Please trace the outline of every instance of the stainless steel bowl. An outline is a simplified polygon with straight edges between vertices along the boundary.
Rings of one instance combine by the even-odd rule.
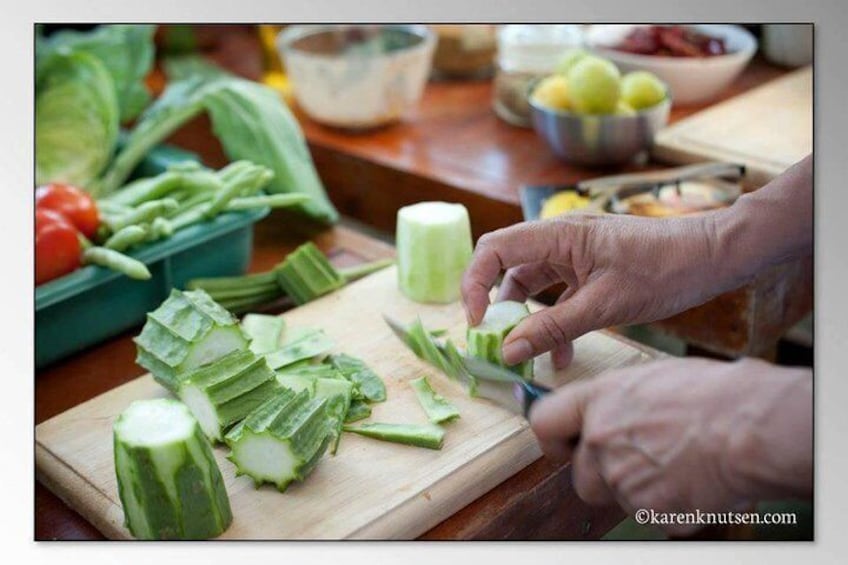
[[[652,146],[655,134],[667,124],[671,103],[670,97],[666,97],[662,102],[650,108],[643,110],[632,116],[610,115],[582,115],[549,109],[540,105],[531,98],[532,118],[534,129],[547,143],[556,155],[571,163],[595,166],[621,164],[631,161],[638,155],[649,150]]]

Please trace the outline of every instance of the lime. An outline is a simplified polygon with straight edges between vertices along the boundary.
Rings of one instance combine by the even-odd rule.
[[[633,108],[637,110],[650,107],[655,105],[662,101],[666,96],[666,89],[664,84],[652,73],[645,71],[635,71],[625,75],[621,81],[621,93],[622,99]]]
[[[579,60],[571,69],[568,74],[569,92],[573,108],[578,112],[588,114],[609,114],[615,111],[619,99],[620,89],[620,74],[616,66],[611,62],[596,56],[588,55]]]

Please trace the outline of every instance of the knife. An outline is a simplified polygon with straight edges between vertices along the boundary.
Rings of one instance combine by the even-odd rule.
[[[439,343],[435,340],[431,340],[436,349],[447,359],[453,357],[458,359],[463,368],[475,381],[476,395],[489,399],[506,408],[512,412],[527,417],[530,409],[534,402],[552,390],[542,385],[526,381],[521,377],[508,369],[494,364],[482,359],[462,354],[450,356],[444,345]],[[404,325],[384,314],[383,318],[398,338],[420,358],[442,371],[442,367],[421,356],[412,345],[414,341],[411,335]]]

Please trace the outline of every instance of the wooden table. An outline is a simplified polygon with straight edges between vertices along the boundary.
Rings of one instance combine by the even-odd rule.
[[[309,143],[314,159],[333,201],[343,213],[390,233],[394,231],[397,208],[423,200],[443,200],[462,203],[468,208],[475,237],[522,220],[519,192],[521,185],[572,183],[608,174],[662,168],[660,163],[633,164],[623,168],[589,168],[567,164],[558,159],[532,129],[509,125],[497,117],[492,108],[492,80],[430,81],[419,104],[401,123],[371,131],[351,133],[322,126],[295,109]],[[722,93],[719,102],[784,74],[784,70],[757,58],[732,86]],[[670,117],[671,124],[700,110],[704,105],[672,109]]]
[[[333,202],[346,214],[392,234],[398,208],[427,199],[462,203],[469,209],[474,237],[523,221],[519,192],[521,185],[567,184],[604,175],[662,168],[667,165],[655,162],[637,163],[614,169],[580,167],[561,162],[533,130],[510,125],[499,119],[491,108],[492,84],[490,80],[429,82],[420,105],[401,123],[368,132],[351,133],[324,127],[297,111],[317,166]],[[745,355],[770,357],[782,335],[810,311],[812,302],[812,269],[809,260],[781,266],[757,277],[751,284],[720,296],[706,304],[650,326],[679,339],[703,353],[732,358]],[[714,103],[723,101],[788,72],[756,57],[742,75]],[[700,110],[705,106],[673,107],[670,118],[671,124]],[[552,301],[556,294],[540,297],[541,301]],[[748,184],[746,191],[759,188]]]
[[[370,131],[352,133],[325,127],[308,118],[293,105],[329,195],[342,214],[358,220],[386,234],[393,233],[399,207],[425,200],[442,200],[462,203],[468,208],[474,237],[523,221],[518,189],[524,184],[564,184],[619,172],[623,169],[581,168],[561,162],[531,129],[512,126],[499,119],[492,109],[492,82],[488,80],[433,81],[429,81],[420,104],[400,123]],[[809,262],[798,262],[764,273],[748,286],[722,295],[704,305],[650,326],[681,340],[696,352],[731,358],[746,355],[771,357],[781,336],[810,311],[812,300],[812,270]],[[254,80],[262,77],[262,52],[252,29],[213,26],[202,31],[209,41],[207,56],[233,72]],[[202,117],[174,137],[175,142],[199,153],[213,166],[223,165],[227,159],[210,133],[208,121]],[[715,102],[735,96],[789,72],[756,56],[738,79]],[[670,118],[671,124],[700,110],[705,106],[673,107]],[[666,164],[649,162],[629,165],[623,171],[635,171],[662,168]],[[550,293],[539,298],[551,302],[557,294]],[[162,87],[161,75],[153,84]]]

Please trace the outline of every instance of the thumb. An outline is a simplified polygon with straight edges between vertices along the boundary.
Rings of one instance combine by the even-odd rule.
[[[506,364],[513,365],[555,349],[567,347],[569,343],[587,332],[607,327],[611,325],[607,298],[602,297],[603,293],[593,292],[593,288],[583,287],[565,301],[532,314],[526,318],[510,332],[504,341],[502,355]]]
[[[534,403],[529,416],[529,422],[543,450],[548,456],[558,460],[566,460],[570,458],[576,441],[581,435],[586,409],[595,393],[596,385],[593,381],[579,381],[565,385]]]

